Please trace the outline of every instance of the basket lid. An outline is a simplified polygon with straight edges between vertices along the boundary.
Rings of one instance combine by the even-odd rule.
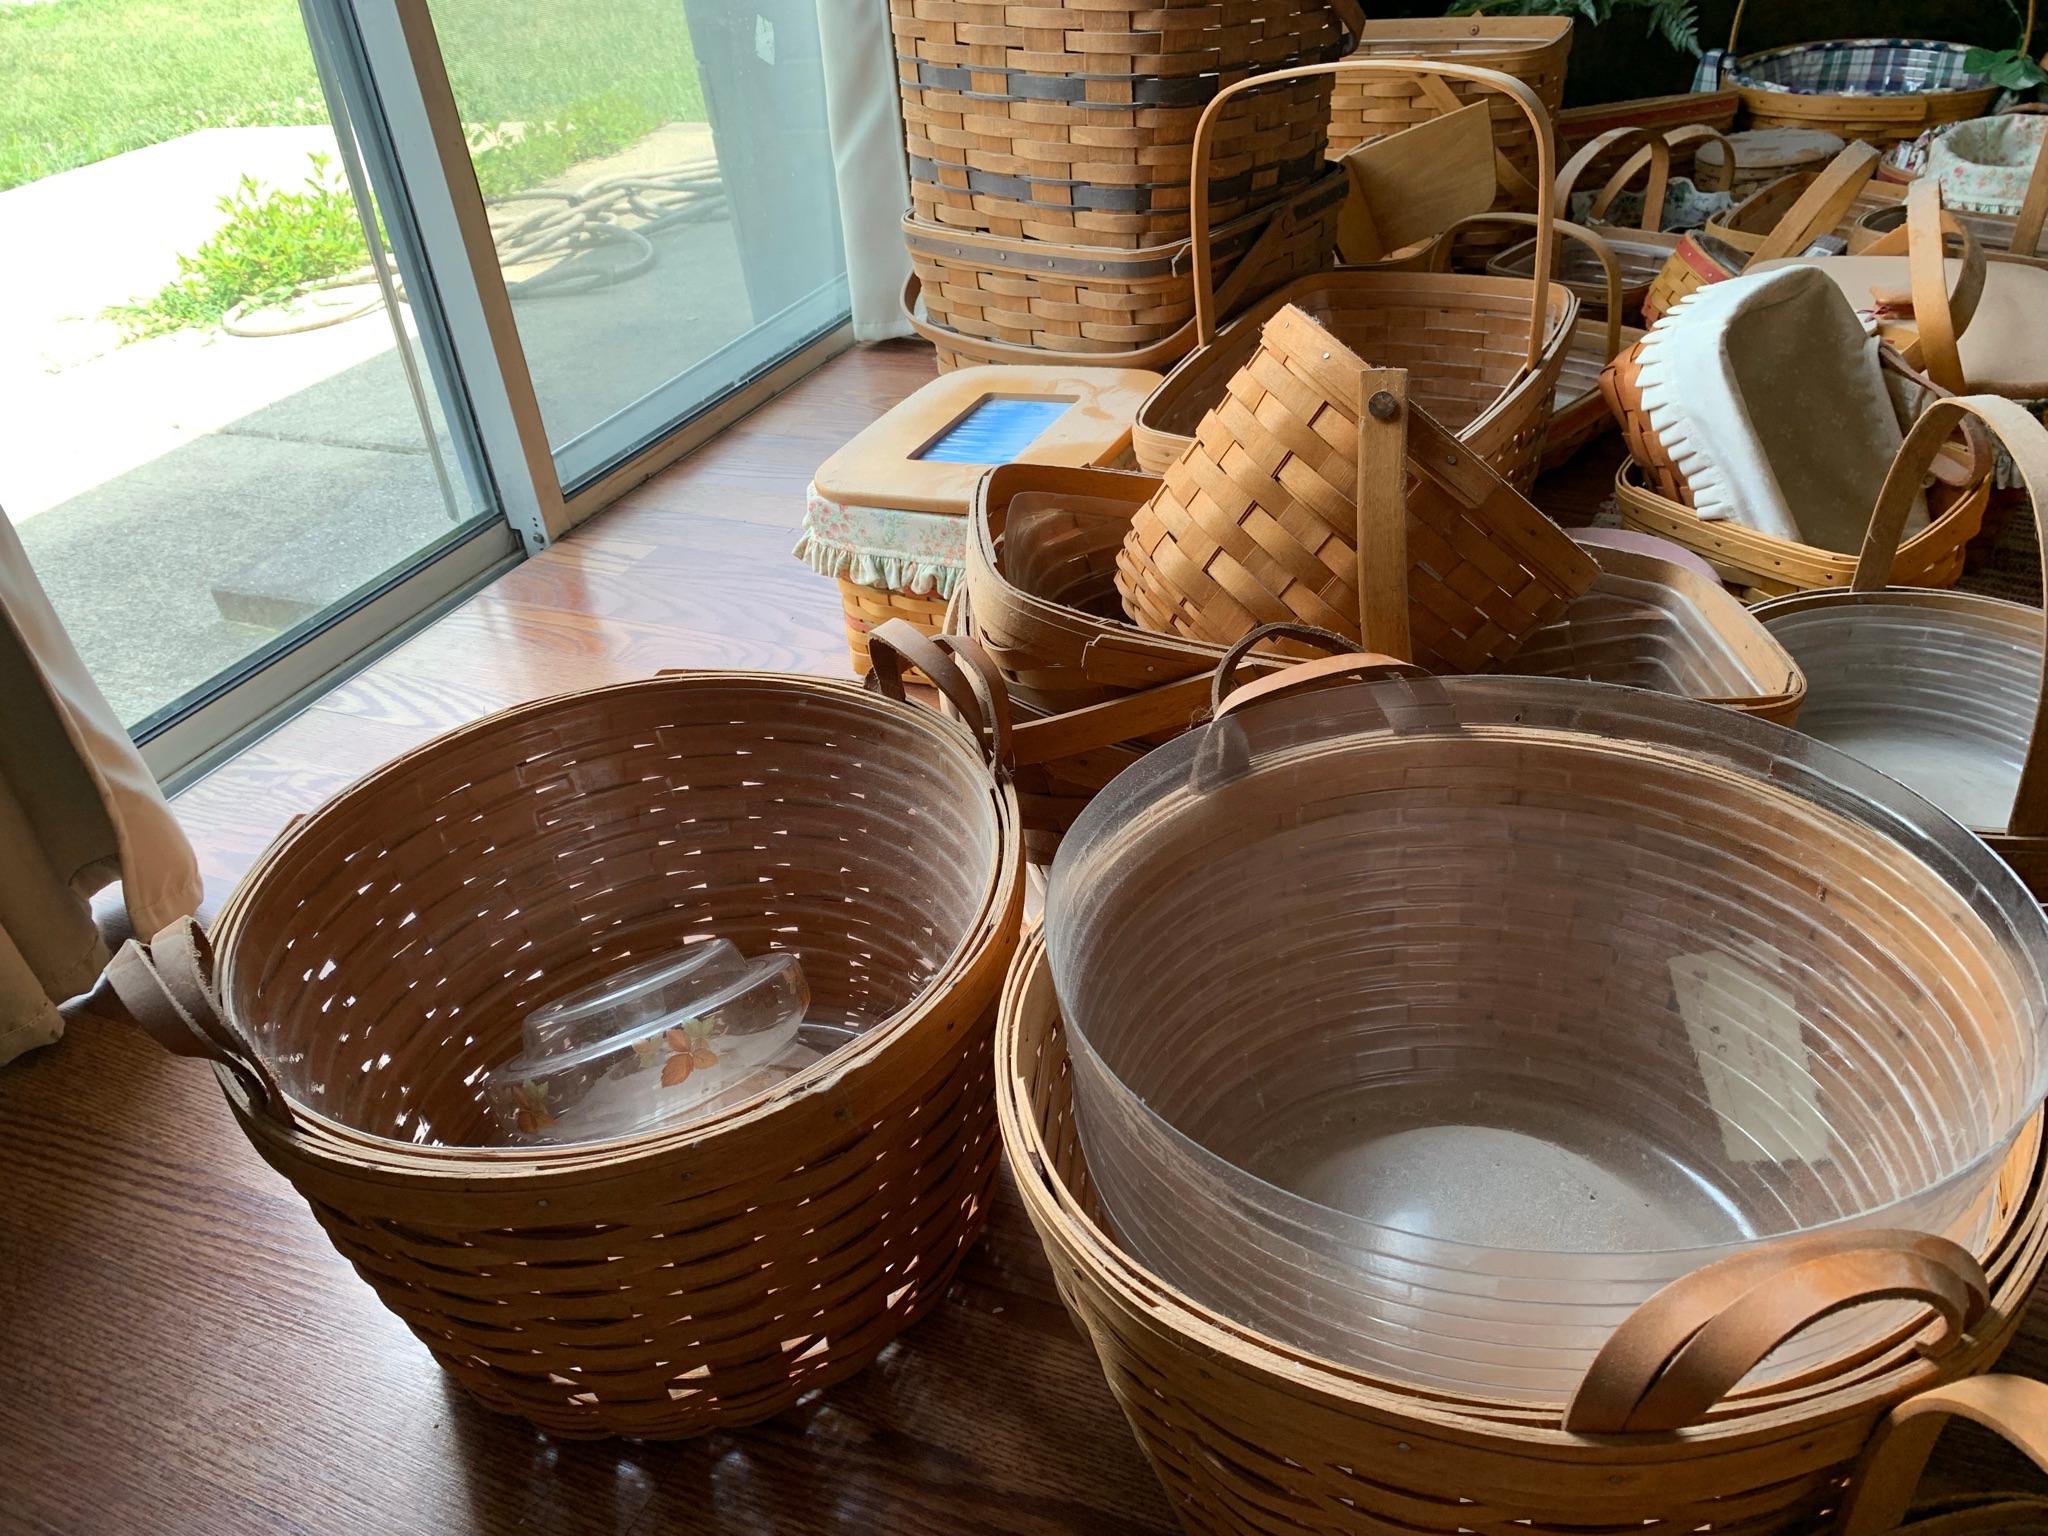
[[[986,365],[955,370],[918,389],[832,455],[818,470],[814,482],[818,493],[841,505],[874,506],[964,515],[976,481],[990,465],[1013,462],[1083,467],[1109,462],[1125,449],[1137,409],[1160,381],[1157,374],[1142,370],[1048,365],[1008,366]]]

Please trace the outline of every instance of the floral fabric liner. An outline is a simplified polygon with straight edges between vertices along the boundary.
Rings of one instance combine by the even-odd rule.
[[[1963,67],[1968,50],[1965,45],[1914,39],[1851,39],[1794,45],[1749,55],[1731,62],[1727,77],[1730,84],[1766,91],[1857,96],[1892,96],[1934,91],[1990,88],[1994,82]]]
[[[1931,137],[1924,161],[1925,173],[1937,178],[1945,208],[2016,218],[2023,203],[2036,160],[2048,138],[2048,117],[2027,114],[1974,119],[1947,126],[1949,131]]]
[[[964,576],[965,515],[840,504],[821,495],[814,485],[809,488],[802,532],[793,553],[821,575],[890,591],[950,599]]]

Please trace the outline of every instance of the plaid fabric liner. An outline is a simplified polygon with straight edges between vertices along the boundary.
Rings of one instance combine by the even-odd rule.
[[[1993,82],[1966,70],[1963,63],[1968,50],[1964,45],[1905,39],[1856,39],[1803,44],[1752,54],[1735,61],[1729,72],[1730,83],[1755,89],[1793,93],[1885,96],[1944,90],[1988,88]]]

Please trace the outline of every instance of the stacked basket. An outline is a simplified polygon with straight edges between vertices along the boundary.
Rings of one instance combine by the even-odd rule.
[[[952,3],[948,0],[890,0],[913,192],[904,227],[925,312],[917,328],[939,347],[941,364],[1090,358],[1137,367],[1169,362],[1189,349],[1193,304],[1186,271],[1192,131],[1208,102],[1233,82],[1339,56],[1362,23],[1349,0],[1303,6],[1276,0],[1154,5]],[[1245,302],[1288,278],[1322,266],[1332,249],[1346,180],[1323,161],[1330,85],[1318,76],[1238,95],[1219,119],[1209,213],[1234,297]]]

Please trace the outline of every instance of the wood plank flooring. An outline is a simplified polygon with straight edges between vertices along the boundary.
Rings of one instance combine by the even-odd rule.
[[[1069,1533],[1165,1536],[1173,1516],[1055,1293],[1035,1239],[1007,1187],[949,1298],[865,1373],[758,1429],[676,1446],[558,1444],[471,1404],[336,1255],[296,1195],[245,1145],[206,1070],[162,1054],[128,1029],[79,1016],[64,1041],[0,1073],[0,1533],[341,1536],[712,1532]],[[894,343],[845,355],[334,692],[179,798],[216,903],[280,827],[365,771],[442,729],[518,700],[677,666],[746,665],[845,673],[836,589],[789,558],[809,473],[827,453],[932,373],[926,349]],[[1943,1447],[1941,1486],[2026,1485],[2027,1467],[1973,1430]],[[1610,468],[1594,455],[1548,494],[1584,521]],[[2048,1365],[2048,1312],[2037,1306],[2011,1359],[2035,1375]]]

